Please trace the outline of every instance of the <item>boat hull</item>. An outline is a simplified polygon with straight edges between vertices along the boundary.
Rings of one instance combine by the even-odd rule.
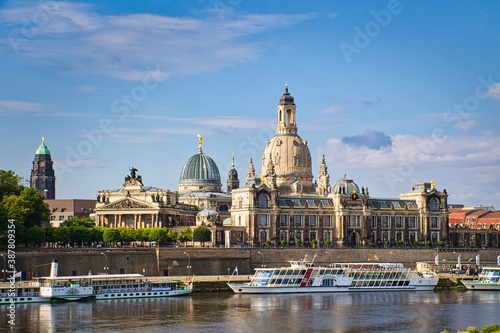
[[[469,290],[476,290],[495,291],[500,291],[500,285],[498,284],[485,283],[470,281],[462,281],[462,284]]]
[[[149,298],[158,298],[173,297],[187,295],[191,294],[192,289],[187,289],[183,290],[158,291],[138,291],[130,292],[126,291],[122,292],[104,293],[95,295],[96,300],[118,299]]]
[[[377,287],[353,287],[347,286],[325,287],[272,287],[266,287],[252,286],[241,284],[236,284],[228,283],[228,286],[232,289],[235,294],[286,294],[309,293],[327,293],[350,292],[357,292],[400,291],[433,291],[436,285],[429,285],[411,286],[383,288]]]

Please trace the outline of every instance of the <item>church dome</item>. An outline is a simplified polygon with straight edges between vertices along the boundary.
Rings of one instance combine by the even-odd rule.
[[[353,180],[344,175],[345,176],[341,178],[336,181],[336,182],[332,187],[332,192],[335,193],[346,194],[350,194],[354,191],[356,191],[356,193],[361,193],[357,184],[353,182]]]
[[[45,144],[43,136],[42,138],[42,142],[36,151],[35,155],[50,155],[50,152],[47,146]]]
[[[190,157],[184,165],[182,169],[180,177],[179,184],[208,184],[221,185],[221,180],[219,170],[216,164],[212,158],[200,151],[196,154]]]
[[[288,84],[287,82],[285,91],[283,94],[280,99],[280,104],[285,105],[291,104],[294,105],[294,100],[293,95],[292,97],[288,91]]]

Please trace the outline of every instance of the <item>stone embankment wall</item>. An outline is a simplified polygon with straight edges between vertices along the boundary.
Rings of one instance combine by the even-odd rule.
[[[170,275],[175,276],[188,275],[188,266],[191,265],[191,273],[197,275],[225,275],[233,272],[237,266],[239,274],[253,274],[253,269],[264,265],[268,267],[287,266],[289,260],[297,260],[305,258],[312,259],[316,255],[314,260],[317,265],[327,266],[333,262],[400,262],[409,267],[415,267],[415,261],[433,261],[438,253],[441,261],[456,262],[459,252],[463,263],[470,261],[474,262],[475,256],[480,253],[481,264],[493,264],[500,253],[500,249],[482,249],[478,250],[464,249],[443,250],[429,249],[379,249],[291,248],[181,248],[140,249],[132,248],[92,249],[46,249],[38,251],[23,250],[16,253],[16,266],[18,271],[26,271],[27,277],[34,276],[49,276],[51,260],[57,259],[59,263],[59,276],[81,274],[96,274],[104,272],[104,266],[109,267],[109,273],[139,273],[151,276],[161,276]]]

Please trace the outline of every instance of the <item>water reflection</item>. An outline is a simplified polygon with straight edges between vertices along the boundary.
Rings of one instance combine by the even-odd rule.
[[[16,306],[17,330],[29,332],[216,332],[305,332],[439,332],[446,328],[451,332],[471,326],[481,327],[490,323],[498,322],[498,305],[500,301],[500,293],[447,291],[443,292],[378,292],[298,295],[235,295],[231,293],[196,293],[189,297],[163,299],[119,300],[49,304],[25,304]],[[6,307],[0,309],[0,331],[7,326]]]

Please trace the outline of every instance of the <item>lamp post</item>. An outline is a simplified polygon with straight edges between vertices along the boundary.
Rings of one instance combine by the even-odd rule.
[[[105,256],[106,262],[106,264],[104,268],[105,272],[105,273],[109,273],[108,260],[108,258],[106,254],[102,252],[101,251],[101,255]]]
[[[183,253],[188,256],[188,263],[187,268],[188,276],[192,275],[191,274],[191,268],[192,268],[191,264],[190,255],[186,252]]]
[[[0,254],[3,258],[4,262],[3,273],[3,280],[1,281],[5,282],[6,272],[6,257],[2,254]]]
[[[259,251],[258,250],[258,254],[262,255],[262,266],[260,267],[265,267],[264,256],[264,254]]]
[[[325,251],[325,255],[326,253],[330,258],[330,263],[329,265],[331,268],[333,260],[332,258],[332,255],[327,251]]]

